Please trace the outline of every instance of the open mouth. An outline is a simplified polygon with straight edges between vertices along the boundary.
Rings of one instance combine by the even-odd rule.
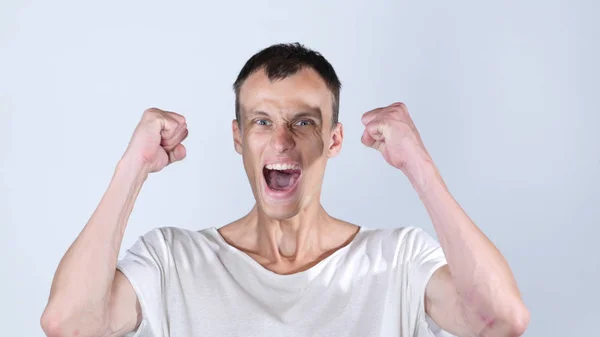
[[[263,174],[267,185],[271,190],[280,192],[283,191],[287,191],[294,187],[299,178],[301,174],[301,170],[299,165],[295,164],[269,164],[264,166],[263,170]]]

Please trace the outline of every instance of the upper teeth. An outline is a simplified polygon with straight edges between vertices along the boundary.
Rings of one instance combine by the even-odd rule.
[[[266,165],[266,168],[270,170],[299,170],[300,168],[301,167],[297,164],[283,164],[277,163],[279,164],[270,164]]]

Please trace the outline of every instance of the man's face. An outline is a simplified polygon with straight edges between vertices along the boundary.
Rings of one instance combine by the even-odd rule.
[[[240,111],[240,125],[234,120],[232,125],[236,151],[242,155],[245,168],[258,206],[270,217],[277,219],[286,219],[295,215],[310,203],[319,201],[322,183],[327,159],[336,155],[341,149],[343,135],[341,123],[332,128],[332,95],[325,83],[313,69],[306,68],[287,78],[271,82],[264,71],[258,71],[248,77],[241,87],[239,95]]]

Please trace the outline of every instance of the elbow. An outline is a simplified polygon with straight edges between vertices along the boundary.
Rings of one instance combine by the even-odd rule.
[[[40,319],[40,324],[43,331],[47,337],[75,337],[98,336],[105,336],[107,330],[103,328],[103,324],[88,324],[96,320],[90,320],[86,318],[65,314],[59,310],[51,309],[46,308]],[[87,323],[81,323],[85,320]]]
[[[47,308],[42,315],[40,321],[41,327],[43,331],[47,337],[62,337],[66,335],[63,333],[62,324],[60,321],[59,316],[50,312]]]
[[[497,314],[494,320],[488,321],[482,331],[476,335],[495,337],[519,337],[525,334],[525,332],[529,324],[530,316],[528,309],[522,304],[520,303],[507,307],[503,314]]]
[[[507,327],[509,332],[508,334],[509,336],[518,337],[522,336],[525,332],[529,324],[530,318],[530,313],[524,304],[519,304],[514,307],[506,322]]]

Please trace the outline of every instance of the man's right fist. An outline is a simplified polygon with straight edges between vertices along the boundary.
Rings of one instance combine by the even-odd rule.
[[[188,133],[186,121],[182,115],[172,112],[165,111],[155,108],[150,108],[145,111],[141,120],[137,126],[131,139],[124,156],[134,160],[134,162],[138,163],[149,173],[154,172],[158,172],[171,163],[182,160],[186,155],[186,149],[181,142],[187,137]]]

